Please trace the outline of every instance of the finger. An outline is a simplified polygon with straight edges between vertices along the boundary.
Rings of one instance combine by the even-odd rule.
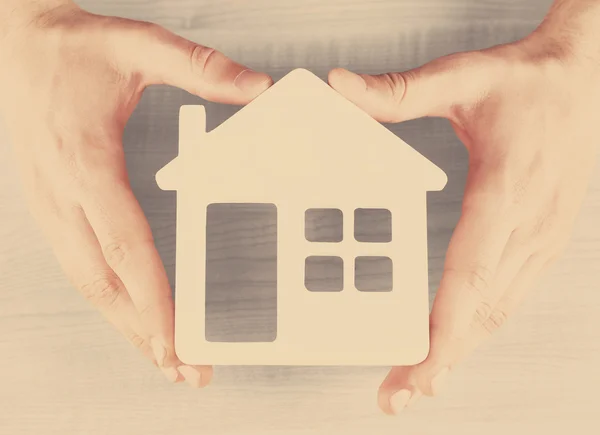
[[[268,74],[255,71],[234,61],[215,49],[197,44],[172,33],[158,25],[135,23],[135,44],[127,47],[128,61],[136,71],[141,74],[146,85],[164,84],[180,88],[210,101],[232,104],[246,104],[270,87],[274,82]]]
[[[488,305],[476,315],[466,335],[455,343],[455,347],[451,353],[456,356],[446,365],[453,367],[465,359],[480,345],[505,323],[509,315],[530,289],[546,267],[551,263],[551,252],[558,252],[556,236],[540,236],[544,231],[544,225],[553,220],[546,218],[541,221],[536,220],[533,226],[523,223],[513,232],[501,259],[496,276],[490,288],[491,295],[488,299]],[[427,377],[427,372],[420,375]]]
[[[501,262],[515,225],[499,211],[499,205],[492,200],[495,195],[488,193],[478,194],[466,191],[462,215],[452,237],[447,253],[444,271],[434,302],[430,318],[430,330],[431,340],[429,357],[420,365],[429,372],[432,380],[440,372],[448,369],[447,363],[451,361],[456,342],[462,339],[473,324],[487,318],[497,295],[494,291],[494,284],[501,271]],[[422,382],[428,379],[421,378],[419,386],[425,394],[432,394],[431,386]],[[479,191],[485,191],[487,187],[483,184],[474,188]]]
[[[461,353],[457,355],[456,363],[462,361],[476,348],[489,338],[490,334],[499,329],[510,317],[517,309],[535,286],[544,272],[554,260],[541,253],[530,255],[529,257],[502,296],[494,307],[487,320],[473,328],[466,339]]]
[[[466,312],[461,326],[461,330],[466,326],[466,331],[460,334],[444,336],[436,332],[444,328],[443,323],[436,329],[432,328],[432,335],[437,333],[438,340],[442,340],[443,351],[438,351],[440,345],[432,338],[432,351],[425,362],[416,366],[410,367],[405,376],[418,386],[419,391],[424,391],[429,395],[439,395],[444,388],[448,373],[469,356],[505,322],[507,314],[499,303],[503,300],[508,300],[511,287],[517,278],[530,269],[531,249],[515,236],[515,232],[512,232],[485,296],[481,298],[476,307],[474,312]],[[401,385],[407,381],[396,374],[396,381]]]
[[[495,331],[502,326],[509,316],[522,300],[548,263],[547,256],[540,254],[532,254],[531,243],[526,243],[518,236],[519,232],[513,231],[502,256],[494,279],[490,287],[490,294],[483,307],[475,314],[468,330],[463,337],[453,337],[444,354],[438,354],[438,358],[447,360],[432,362],[433,356],[425,363],[409,367],[399,367],[392,369],[380,388],[379,404],[386,413],[400,413],[403,408],[411,405],[422,396],[421,386],[435,384],[432,389],[437,395],[443,387],[444,379],[439,378],[435,381],[432,366],[445,366],[453,369],[463,361]],[[404,389],[408,393],[395,394]],[[401,400],[411,398],[408,402]]]
[[[409,399],[417,392],[429,395],[435,394],[436,385],[448,371],[459,343],[468,332],[473,324],[487,318],[495,298],[493,283],[498,273],[503,256],[515,224],[498,212],[497,196],[490,194],[489,185],[495,182],[491,177],[481,180],[476,169],[468,183],[463,206],[463,213],[451,240],[447,254],[445,269],[430,317],[430,352],[425,361],[417,366],[394,368],[381,385],[379,392],[379,402],[384,412],[392,412],[390,401],[396,393]],[[513,264],[519,262],[513,259]]]
[[[464,344],[466,337],[470,335],[472,331],[489,326],[490,317],[499,301],[503,298],[515,279],[521,272],[524,266],[528,262],[532,255],[532,251],[529,245],[524,243],[518,238],[516,231],[513,231],[505,248],[503,253],[494,278],[489,286],[489,291],[484,303],[475,314],[464,337],[460,337],[460,340],[456,342],[457,349],[451,353],[458,353]]]
[[[498,267],[495,278],[490,286],[490,293],[483,304],[485,308],[480,308],[472,318],[471,325],[463,337],[450,337],[444,353],[437,353],[437,359],[432,355],[427,362],[413,366],[393,368],[380,387],[379,396],[379,406],[387,413],[396,414],[415,403],[423,394],[422,385],[433,385],[431,389],[433,394],[439,394],[443,386],[444,378],[439,378],[434,382],[435,372],[431,368],[441,366],[453,369],[476,349],[496,329],[500,327],[505,318],[506,313],[502,307],[498,308],[498,302],[506,298],[505,292],[517,275],[522,273],[523,265],[529,261],[530,256],[527,249],[511,238],[503,254]],[[396,394],[405,389],[407,393]]]
[[[182,367],[181,361],[177,358],[174,347],[174,329],[173,302],[167,276],[159,255],[155,248],[151,230],[141,208],[124,176],[123,162],[119,160],[99,165],[104,171],[94,171],[94,181],[84,187],[81,196],[81,204],[87,218],[97,238],[106,262],[124,284],[139,315],[141,323],[147,333],[158,363],[160,367]],[[182,368],[180,372],[192,386],[205,386],[212,376],[212,368],[204,366],[190,366],[193,370]]]
[[[86,219],[82,210],[74,204],[63,201],[60,205],[50,194],[36,201],[35,214],[46,236],[50,242],[56,257],[69,280],[129,342],[137,348],[152,362],[156,365],[156,359],[148,341],[148,337],[141,323],[137,312],[122,282],[106,263],[95,235]],[[178,381],[177,370],[164,370],[165,375],[171,382]]]
[[[329,83],[336,90],[380,122],[399,122],[422,117],[442,117],[454,120],[454,109],[473,104],[484,96],[490,87],[492,76],[488,60],[482,53],[458,53],[440,58],[415,69],[403,72],[392,72],[376,75],[356,74],[340,67],[329,72]]]

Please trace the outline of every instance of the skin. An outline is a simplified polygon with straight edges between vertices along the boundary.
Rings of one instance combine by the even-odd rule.
[[[251,71],[214,50],[183,39],[153,24],[91,14],[68,1],[54,1],[41,8],[42,2],[14,2],[11,16],[12,30],[0,37],[0,96],[0,110],[14,145],[21,176],[31,211],[51,244],[60,263],[70,280],[130,342],[141,350],[173,382],[184,380],[194,386],[206,386],[212,375],[212,368],[183,365],[174,352],[174,312],[170,286],[161,260],[154,245],[149,225],[130,187],[126,170],[122,141],[124,127],[147,86],[157,84],[176,86],[210,101],[245,105],[273,83],[268,75]]]
[[[442,117],[448,119],[469,153],[469,168],[461,216],[450,243],[441,282],[430,317],[430,354],[424,362],[415,366],[393,368],[379,389],[379,406],[388,414],[398,413],[424,395],[437,395],[450,372],[505,322],[535,285],[539,277],[560,255],[569,239],[592,173],[598,149],[597,123],[600,113],[597,104],[600,97],[600,44],[596,28],[600,28],[600,1],[556,1],[544,23],[532,34],[518,42],[474,52],[451,54],[411,71],[372,75],[357,75],[342,69],[330,71],[330,85],[379,121],[395,123],[421,117]]]
[[[469,153],[470,164],[461,217],[449,246],[442,280],[431,315],[431,349],[428,358],[417,366],[393,368],[377,394],[382,411],[394,415],[424,396],[438,395],[446,376],[507,320],[549,265],[558,258],[567,243],[590,179],[598,149],[596,102],[600,96],[600,34],[600,0],[557,0],[539,28],[521,41],[474,52],[452,54],[411,71],[361,76],[340,68],[330,71],[329,85],[381,122],[399,122],[426,116],[448,118]],[[193,386],[205,386],[211,378],[212,368],[184,366],[173,350],[173,301],[164,269],[154,246],[149,226],[129,186],[121,141],[124,127],[146,87],[157,83],[176,86],[208,100],[230,104],[246,104],[273,84],[269,75],[251,72],[214,50],[180,38],[153,24],[90,14],[69,1],[4,0],[0,12],[0,42],[0,111],[12,140],[30,208],[50,242],[69,279],[124,336],[161,368],[170,381],[186,380]]]

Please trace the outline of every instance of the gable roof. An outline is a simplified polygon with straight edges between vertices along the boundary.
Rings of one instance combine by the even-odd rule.
[[[282,145],[291,134],[299,135],[298,124],[303,125],[304,143],[313,143],[317,139],[309,134],[312,126],[320,135],[327,133],[321,142],[327,142],[329,150],[321,147],[320,151],[326,155],[336,149],[345,156],[340,164],[355,162],[374,165],[392,159],[396,165],[396,173],[401,165],[419,173],[425,189],[431,191],[443,189],[447,182],[447,175],[439,168],[381,124],[344,97],[317,76],[305,69],[295,69],[281,79],[251,102],[209,133],[205,132],[205,112],[203,106],[182,106],[180,114],[180,142],[179,155],[157,173],[157,181],[160,187],[166,190],[174,188],[176,179],[181,175],[180,158],[192,158],[195,165],[206,165],[203,170],[211,170],[223,160],[251,158],[262,154],[262,161],[282,161],[283,153],[302,151],[279,146],[263,149],[262,143],[273,142],[274,136]],[[184,136],[188,138],[197,138],[200,143],[203,138],[210,138],[208,148],[181,140]],[[192,156],[210,152],[211,162]],[[360,141],[365,146],[347,146]],[[323,154],[318,156],[311,155],[311,159],[322,158]],[[380,170],[389,170],[384,163]]]

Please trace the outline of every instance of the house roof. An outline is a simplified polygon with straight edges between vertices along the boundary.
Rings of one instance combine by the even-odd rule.
[[[179,155],[157,173],[157,181],[160,187],[167,190],[176,188],[177,181],[185,171],[183,167],[193,163],[192,172],[217,172],[227,168],[233,170],[231,161],[240,161],[236,172],[241,178],[250,165],[255,173],[285,176],[299,165],[305,168],[316,167],[323,173],[328,168],[344,167],[356,173],[368,170],[377,178],[382,173],[390,177],[404,174],[404,181],[411,175],[424,190],[434,191],[443,189],[447,182],[447,176],[442,170],[311,72],[304,69],[295,69],[211,132],[205,131],[205,114],[203,106],[182,106],[180,114],[180,132]]]

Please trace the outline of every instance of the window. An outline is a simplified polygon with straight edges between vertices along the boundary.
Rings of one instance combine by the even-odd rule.
[[[343,289],[343,261],[340,257],[332,256],[310,256],[306,258],[305,267],[305,286],[308,290],[317,292],[340,291]]]
[[[355,210],[354,214],[355,218],[354,235],[355,239],[359,242],[378,243],[384,243],[391,242],[392,236],[391,213],[388,209],[367,209],[361,208]]]
[[[393,263],[391,258],[388,254],[388,245],[392,240],[392,226],[391,211],[381,208],[358,208],[353,211],[354,227],[349,229],[354,236],[352,240],[344,240],[344,214],[340,209],[332,208],[312,208],[305,211],[305,239],[312,244],[340,244],[340,250],[342,243],[354,243],[356,247],[353,258],[346,259],[331,252],[323,255],[316,255],[312,253],[305,258],[305,286],[308,290],[318,292],[338,292],[344,289],[344,267],[353,267],[354,283],[354,288],[359,291],[368,292],[390,292],[393,287]],[[369,255],[363,255],[361,247],[368,244],[373,245],[368,249]],[[373,249],[373,246],[381,246],[381,249]]]
[[[305,215],[305,236],[308,241],[313,242],[335,243],[343,241],[343,216],[341,210],[337,209],[308,209]]]
[[[393,272],[392,261],[389,257],[381,256],[360,256],[355,258],[355,286],[357,290],[367,292],[383,292],[392,290]]]

